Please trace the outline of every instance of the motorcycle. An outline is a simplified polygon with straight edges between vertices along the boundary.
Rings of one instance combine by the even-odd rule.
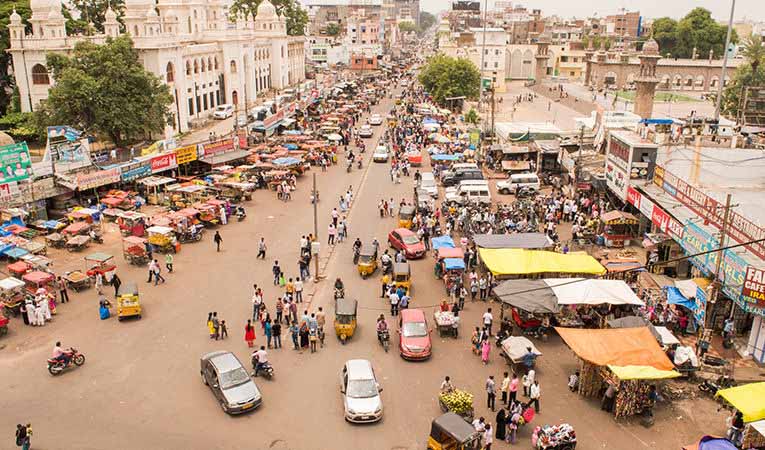
[[[390,335],[388,329],[378,332],[378,339],[381,344],[383,347],[385,352],[387,353],[389,349],[390,343]]]
[[[67,351],[65,351],[66,359],[51,358],[47,360],[48,370],[51,375],[55,376],[60,374],[65,370],[73,366],[79,366],[83,365],[85,361],[85,356],[73,348],[71,348]]]
[[[188,232],[182,233],[179,239],[181,244],[201,241],[204,227],[201,225],[195,225],[190,228]]]
[[[263,363],[259,369],[257,369],[258,361],[257,357],[253,355],[252,360],[252,366],[254,371],[253,375],[257,377],[259,373],[263,375],[267,378],[270,379],[274,377],[274,370],[272,365],[268,362]]]
[[[246,212],[244,208],[240,207],[238,207],[236,212],[237,220],[241,222],[242,221],[246,218]]]
[[[719,390],[728,388],[734,386],[735,382],[730,376],[726,375],[721,375],[716,381],[708,380],[704,380],[698,387],[700,391],[707,393],[714,397]]]
[[[388,274],[392,272],[392,262],[389,260],[383,260],[382,264],[383,274],[384,275]]]
[[[359,248],[354,248],[354,249],[353,261],[354,265],[359,263],[358,262],[360,257],[360,252]]]
[[[350,173],[352,169],[353,162],[349,160],[347,166],[347,173]]]
[[[362,169],[362,160],[360,157],[357,161],[357,165],[358,169]]]
[[[90,239],[95,243],[99,244],[103,244],[103,236],[99,233],[91,232],[89,235]]]
[[[500,332],[496,334],[495,339],[496,345],[497,347],[501,347],[502,342],[507,338],[511,336],[510,332],[504,329],[499,331]]]

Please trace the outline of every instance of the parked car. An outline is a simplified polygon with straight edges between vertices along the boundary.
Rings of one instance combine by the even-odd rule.
[[[200,362],[200,373],[202,381],[205,385],[209,386],[221,407],[227,414],[239,414],[258,408],[262,403],[262,397],[258,388],[243,365],[233,353],[226,351],[215,351],[202,356]]]
[[[213,114],[214,119],[223,120],[221,119],[226,119],[233,116],[234,112],[234,106],[230,104],[221,104],[216,107]]]
[[[348,422],[361,423],[376,422],[382,418],[383,412],[382,400],[379,394],[382,390],[377,380],[370,361],[361,359],[354,359],[346,362],[341,372],[341,386],[340,390],[343,395],[345,418]]]
[[[383,122],[383,117],[379,114],[374,114],[370,116],[369,120],[369,124],[372,125],[381,125]]]
[[[248,124],[248,119],[246,115],[244,114],[240,114],[237,118],[237,123],[238,127],[242,128],[246,128]]]
[[[411,360],[421,360],[428,359],[432,353],[432,345],[430,336],[430,332],[424,312],[418,309],[402,309],[399,315],[399,342],[400,354],[404,359]]]
[[[434,198],[438,198],[439,192],[436,183],[434,175],[432,172],[423,172],[420,179],[419,186],[422,189],[428,192],[429,195]]]
[[[425,254],[425,247],[417,235],[417,234],[410,230],[405,228],[397,228],[390,232],[388,236],[388,244],[392,247],[403,252],[407,259],[414,259],[423,257]]]
[[[464,180],[480,180],[484,179],[483,173],[479,170],[471,169],[462,169],[455,172],[450,172],[442,176],[442,184],[447,187],[457,185]]]
[[[373,136],[373,131],[372,126],[364,124],[366,125],[362,125],[358,132],[358,135],[363,138],[369,138]]]
[[[389,152],[388,148],[384,145],[380,145],[375,148],[373,155],[373,162],[387,162],[389,157]]]
[[[537,174],[533,173],[520,173],[518,174],[513,174],[507,179],[496,183],[497,189],[501,194],[510,194],[512,193],[517,194],[521,190],[525,190],[534,193],[538,193],[541,189],[541,183]]]

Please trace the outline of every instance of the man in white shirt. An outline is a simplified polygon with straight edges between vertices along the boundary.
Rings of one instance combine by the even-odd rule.
[[[493,320],[493,316],[491,312],[492,311],[491,307],[486,310],[488,311],[483,314],[483,322],[489,336],[491,336],[491,329]]]
[[[538,413],[540,412],[540,400],[541,392],[538,380],[534,380],[534,384],[531,385],[530,390],[529,399],[530,397],[529,406],[533,403],[535,407],[535,412]]]
[[[391,311],[391,315],[394,316],[398,315],[398,311],[399,297],[397,293],[393,288],[389,292],[390,305]]]
[[[295,300],[298,303],[302,303],[303,281],[299,278],[297,278],[293,286],[294,286]]]
[[[257,362],[255,368],[255,376],[257,376],[260,369],[262,369],[264,365],[268,362],[268,358],[267,353],[265,349],[265,346],[261,346],[259,350],[253,353],[253,357]]]

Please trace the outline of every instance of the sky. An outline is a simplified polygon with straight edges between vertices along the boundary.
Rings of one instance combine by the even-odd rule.
[[[514,4],[520,4],[530,9],[542,9],[543,15],[558,15],[565,18],[572,17],[587,17],[596,12],[601,16],[617,13],[619,9],[624,8],[630,11],[639,10],[644,17],[651,18],[668,16],[680,18],[695,7],[703,7],[710,10],[715,19],[727,21],[730,13],[731,0],[644,0],[640,1],[632,0],[583,0],[573,1],[551,0],[528,0],[526,1],[513,1]],[[765,0],[736,0],[735,20],[746,19],[758,21],[765,21]],[[421,0],[421,9],[434,13],[449,9],[452,0]],[[488,0],[490,9],[495,0]]]

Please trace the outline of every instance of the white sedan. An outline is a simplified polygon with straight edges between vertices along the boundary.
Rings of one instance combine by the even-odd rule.
[[[373,130],[371,126],[369,125],[362,125],[358,132],[358,135],[363,138],[371,138],[373,135]]]
[[[383,123],[383,119],[381,115],[377,114],[373,114],[369,119],[369,123],[372,125],[380,125]]]
[[[389,157],[389,151],[387,147],[383,145],[379,145],[381,146],[377,146],[373,154],[373,162],[387,162]]]

